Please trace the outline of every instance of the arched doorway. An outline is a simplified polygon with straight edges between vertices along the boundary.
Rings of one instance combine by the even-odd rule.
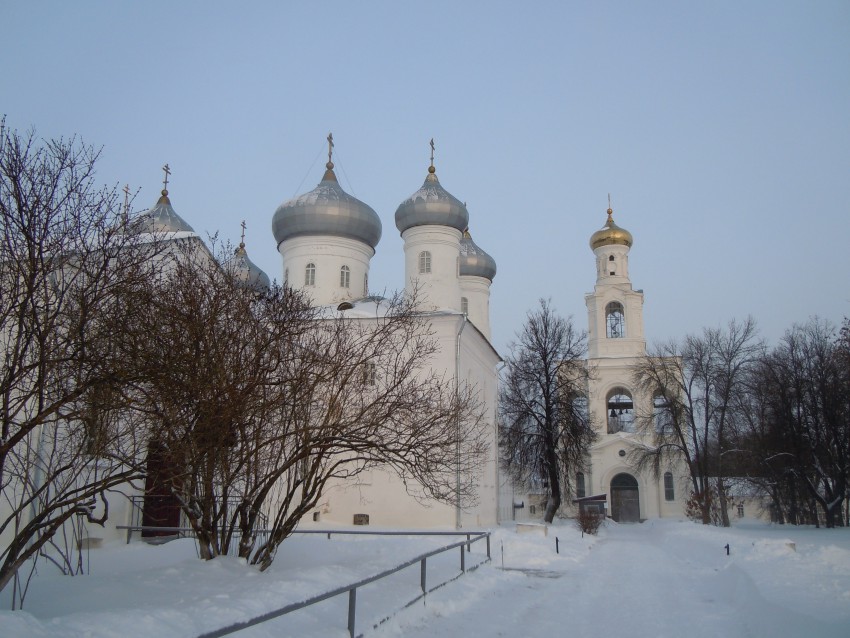
[[[639,488],[637,480],[629,474],[624,473],[620,473],[613,478],[610,486],[611,508],[611,515],[614,520],[620,523],[640,522]]]

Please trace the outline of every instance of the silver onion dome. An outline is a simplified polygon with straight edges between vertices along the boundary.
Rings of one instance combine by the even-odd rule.
[[[492,282],[495,276],[497,269],[495,260],[475,243],[467,228],[460,242],[460,259],[459,274],[462,276],[474,276],[486,278]]]
[[[168,197],[168,190],[161,190],[161,196],[154,207],[143,213],[131,224],[131,232],[135,234],[156,233],[187,232],[194,233],[194,229],[176,213]]]
[[[240,243],[239,247],[236,249],[234,257],[234,274],[238,282],[245,287],[260,288],[268,289],[270,286],[270,280],[266,273],[253,263],[247,255],[244,243]]]
[[[272,229],[278,246],[287,239],[298,236],[329,235],[345,237],[360,241],[367,244],[374,249],[380,239],[382,232],[381,222],[376,212],[366,204],[345,192],[340,186],[333,171],[333,163],[329,161],[323,179],[315,189],[280,205],[273,216]]]
[[[437,179],[434,166],[432,165],[422,187],[407,199],[399,205],[395,213],[395,222],[398,230],[402,233],[412,227],[426,225],[437,225],[453,227],[462,232],[468,227],[469,216],[466,206],[442,187]]]

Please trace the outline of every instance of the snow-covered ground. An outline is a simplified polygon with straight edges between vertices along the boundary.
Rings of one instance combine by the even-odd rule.
[[[549,528],[549,535],[517,534],[512,525],[493,531],[492,562],[429,594],[425,600],[403,608],[419,591],[419,565],[357,591],[357,631],[368,636],[587,636],[603,634],[642,636],[850,637],[850,531],[771,526],[751,520],[727,530],[684,522],[655,520],[638,525],[608,524],[597,537],[582,536],[569,523]],[[286,542],[271,570],[262,574],[230,557],[205,563],[197,560],[192,540],[175,541],[162,546],[115,545],[90,552],[90,575],[64,578],[45,564],[31,586],[23,612],[0,611],[0,636],[122,637],[127,636],[195,636],[365,577],[455,539],[411,537],[351,537],[335,535],[330,541],[324,536],[296,536]],[[346,636],[347,596],[341,596],[236,634],[240,636]],[[459,568],[459,552],[428,560],[428,587],[455,576]],[[483,543],[468,556],[467,565],[479,563],[483,558]],[[555,537],[559,538],[560,554],[555,554]],[[373,629],[374,624],[391,615],[390,619]],[[0,602],[9,607],[8,592]]]

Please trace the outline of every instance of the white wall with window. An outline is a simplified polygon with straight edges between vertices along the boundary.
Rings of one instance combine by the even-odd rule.
[[[478,329],[490,340],[491,335],[490,316],[490,289],[491,283],[487,278],[470,276],[461,276],[459,280],[461,292],[463,296],[461,302],[461,312],[465,313],[473,324]],[[466,299],[466,309],[463,308],[463,299]]]
[[[403,232],[405,259],[406,287],[410,292],[415,286],[418,290],[423,309],[450,309],[459,310],[461,294],[458,273],[461,232],[448,226],[425,225],[411,227]]]
[[[375,251],[365,243],[344,237],[325,236],[320,238],[308,236],[296,236],[281,243],[279,250],[283,258],[283,273],[289,273],[289,285],[297,289],[304,289],[316,305],[334,304],[364,296],[371,257]],[[313,264],[314,274],[312,278],[308,276],[308,264]],[[362,289],[351,282],[363,282]]]

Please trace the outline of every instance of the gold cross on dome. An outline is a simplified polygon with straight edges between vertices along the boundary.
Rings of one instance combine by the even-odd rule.
[[[168,178],[171,173],[170,166],[166,163],[162,168],[164,172],[164,180],[163,182],[164,186],[164,190],[167,190]]]
[[[430,157],[431,166],[433,167],[434,165],[434,157],[435,145],[434,140],[435,139],[431,138],[430,143],[431,152]]]
[[[244,245],[246,225],[246,223],[244,219],[241,223],[242,232],[241,237],[241,242],[244,247]]]
[[[330,132],[327,138],[328,144],[328,163],[332,162],[332,154],[334,146],[332,134]]]

